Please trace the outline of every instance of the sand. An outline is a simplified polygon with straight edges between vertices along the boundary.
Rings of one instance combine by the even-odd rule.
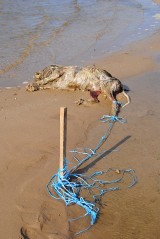
[[[160,0],[154,0],[155,3],[160,4]]]
[[[48,90],[31,93],[25,91],[24,88],[0,89],[0,109],[1,141],[0,150],[1,154],[0,161],[0,186],[1,190],[0,205],[1,220],[0,225],[0,234],[3,239],[27,238],[32,239],[52,239],[75,238],[69,230],[78,230],[87,226],[86,219],[70,227],[67,219],[72,216],[76,217],[81,212],[77,206],[66,208],[63,202],[52,199],[48,194],[45,187],[52,175],[57,172],[59,161],[59,106],[68,106],[68,134],[67,147],[68,151],[77,147],[94,147],[107,128],[105,124],[99,122],[100,117],[111,112],[111,103],[100,97],[100,103],[92,106],[75,106],[74,101],[80,98],[87,98],[89,94],[81,92],[52,91]],[[160,195],[160,154],[159,143],[160,139],[159,128],[160,111],[159,107],[160,99],[159,94],[160,84],[159,80],[160,74],[160,44],[160,34],[158,31],[154,36],[128,46],[123,50],[103,59],[99,59],[95,64],[104,68],[120,79],[131,89],[129,93],[133,103],[122,110],[121,115],[129,121],[124,125],[116,124],[109,139],[103,147],[103,150],[118,149],[118,151],[109,153],[106,157],[93,164],[89,171],[98,171],[112,167],[119,169],[134,169],[139,182],[135,186],[128,190],[125,181],[121,184],[122,190],[108,193],[104,198],[106,204],[101,210],[100,216],[96,224],[87,232],[78,237],[82,238],[143,239],[160,239],[160,209],[159,205]],[[123,100],[120,95],[118,100]],[[71,156],[67,152],[68,159]]]

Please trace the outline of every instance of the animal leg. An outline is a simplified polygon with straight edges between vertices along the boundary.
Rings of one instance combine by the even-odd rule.
[[[30,92],[36,91],[40,89],[39,85],[35,82],[30,84],[29,83],[26,87],[26,90]]]

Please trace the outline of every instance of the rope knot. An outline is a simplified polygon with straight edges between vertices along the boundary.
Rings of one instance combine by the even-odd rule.
[[[126,123],[127,122],[124,118],[113,115],[111,116],[107,115],[103,115],[100,120],[102,120],[100,121],[104,123],[109,122],[115,122]]]

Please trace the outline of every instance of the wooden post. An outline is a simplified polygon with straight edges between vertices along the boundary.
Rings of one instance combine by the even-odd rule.
[[[60,110],[60,170],[63,170],[65,166],[66,153],[66,149],[67,135],[67,108],[65,107],[61,107]],[[63,176],[64,172],[60,172],[60,175]]]

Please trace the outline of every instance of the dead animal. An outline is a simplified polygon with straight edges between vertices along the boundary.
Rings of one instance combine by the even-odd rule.
[[[106,99],[108,97],[110,100],[115,101],[117,100],[116,97],[118,93],[123,93],[127,99],[127,103],[122,106],[124,107],[130,103],[130,97],[126,94],[120,81],[120,80],[114,77],[108,72],[105,70],[98,68],[94,66],[81,67],[75,66],[70,66],[52,65],[47,67],[43,70],[35,73],[34,79],[33,83],[27,85],[26,90],[30,92],[45,89],[49,89],[72,90],[76,90],[78,89],[84,91],[89,91],[93,102],[99,102],[98,97],[101,93]],[[83,100],[81,99],[81,104]]]

